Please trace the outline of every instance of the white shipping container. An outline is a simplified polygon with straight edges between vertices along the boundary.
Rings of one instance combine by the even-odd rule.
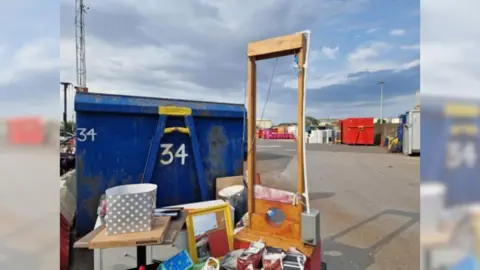
[[[404,125],[403,138],[403,153],[406,155],[411,155],[415,153],[420,153],[420,110],[412,110],[407,113],[406,120],[406,124]]]
[[[297,127],[295,126],[288,126],[287,128],[287,132],[290,134],[296,134],[297,130]]]
[[[316,144],[318,139],[317,138],[317,132],[316,134],[315,130],[312,130],[310,133],[309,139],[309,143]]]
[[[320,143],[321,139],[321,135],[319,130],[312,130],[310,136],[309,143],[313,143],[317,144]]]
[[[333,138],[333,131],[332,129],[328,129],[327,131],[326,129],[326,139],[325,143],[332,143],[334,139]]]

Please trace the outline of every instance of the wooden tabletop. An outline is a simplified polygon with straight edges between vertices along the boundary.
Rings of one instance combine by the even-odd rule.
[[[438,232],[425,234],[421,234],[420,240],[420,244],[422,248],[429,248],[436,247],[448,244],[450,241],[452,237],[452,233],[450,232],[442,231],[444,232]]]
[[[455,227],[453,226],[444,226],[442,229],[436,232],[422,233],[421,232],[420,239],[420,246],[423,248],[429,248],[436,247],[448,244],[451,240],[453,236]]]
[[[173,220],[170,220],[169,225],[164,232],[162,241],[157,242],[149,245],[173,245],[179,232],[181,231],[184,226],[188,214],[184,211],[182,211],[179,217]],[[105,225],[101,225],[74,243],[73,248],[91,248],[91,241],[97,237],[97,235],[105,229]],[[139,244],[132,244],[136,242],[123,243],[122,246],[129,246],[146,245],[141,243]],[[116,237],[121,236],[120,234]],[[118,243],[115,245],[118,246]]]

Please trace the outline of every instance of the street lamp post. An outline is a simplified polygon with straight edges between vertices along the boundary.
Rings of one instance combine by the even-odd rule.
[[[68,87],[72,84],[68,82],[61,82],[59,83],[63,86],[64,98],[64,110],[63,114],[64,130],[67,131],[67,93]]]
[[[383,90],[385,82],[383,81],[378,81],[378,84],[380,84],[380,117],[381,121],[380,123],[384,124],[383,115]]]

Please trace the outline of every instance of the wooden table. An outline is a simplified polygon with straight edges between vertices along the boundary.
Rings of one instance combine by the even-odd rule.
[[[137,267],[139,267],[146,264],[146,246],[157,245],[173,245],[179,232],[181,231],[185,224],[187,216],[188,215],[186,211],[182,211],[180,215],[176,219],[170,220],[169,224],[164,233],[162,238],[160,235],[161,241],[151,242],[151,235],[144,241],[133,241],[128,237],[124,237],[123,241],[121,237],[118,237],[123,235],[116,236],[115,241],[110,244],[106,243],[102,243],[102,245],[97,247],[94,244],[92,247],[92,242],[101,232],[105,230],[105,225],[102,225],[92,231],[77,241],[73,246],[75,248],[87,248],[91,249],[100,248],[108,248],[121,247],[136,246],[137,252]]]

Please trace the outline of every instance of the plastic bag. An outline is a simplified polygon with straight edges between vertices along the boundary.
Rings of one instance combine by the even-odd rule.
[[[204,268],[203,266],[202,270],[219,270],[220,268],[220,264],[218,260],[212,257],[210,257],[205,263]]]
[[[258,269],[261,263],[263,255],[264,255],[266,246],[263,242],[260,241],[255,243],[251,243],[249,248],[245,250],[242,254],[237,260],[237,270],[246,270],[250,267],[253,269]]]

